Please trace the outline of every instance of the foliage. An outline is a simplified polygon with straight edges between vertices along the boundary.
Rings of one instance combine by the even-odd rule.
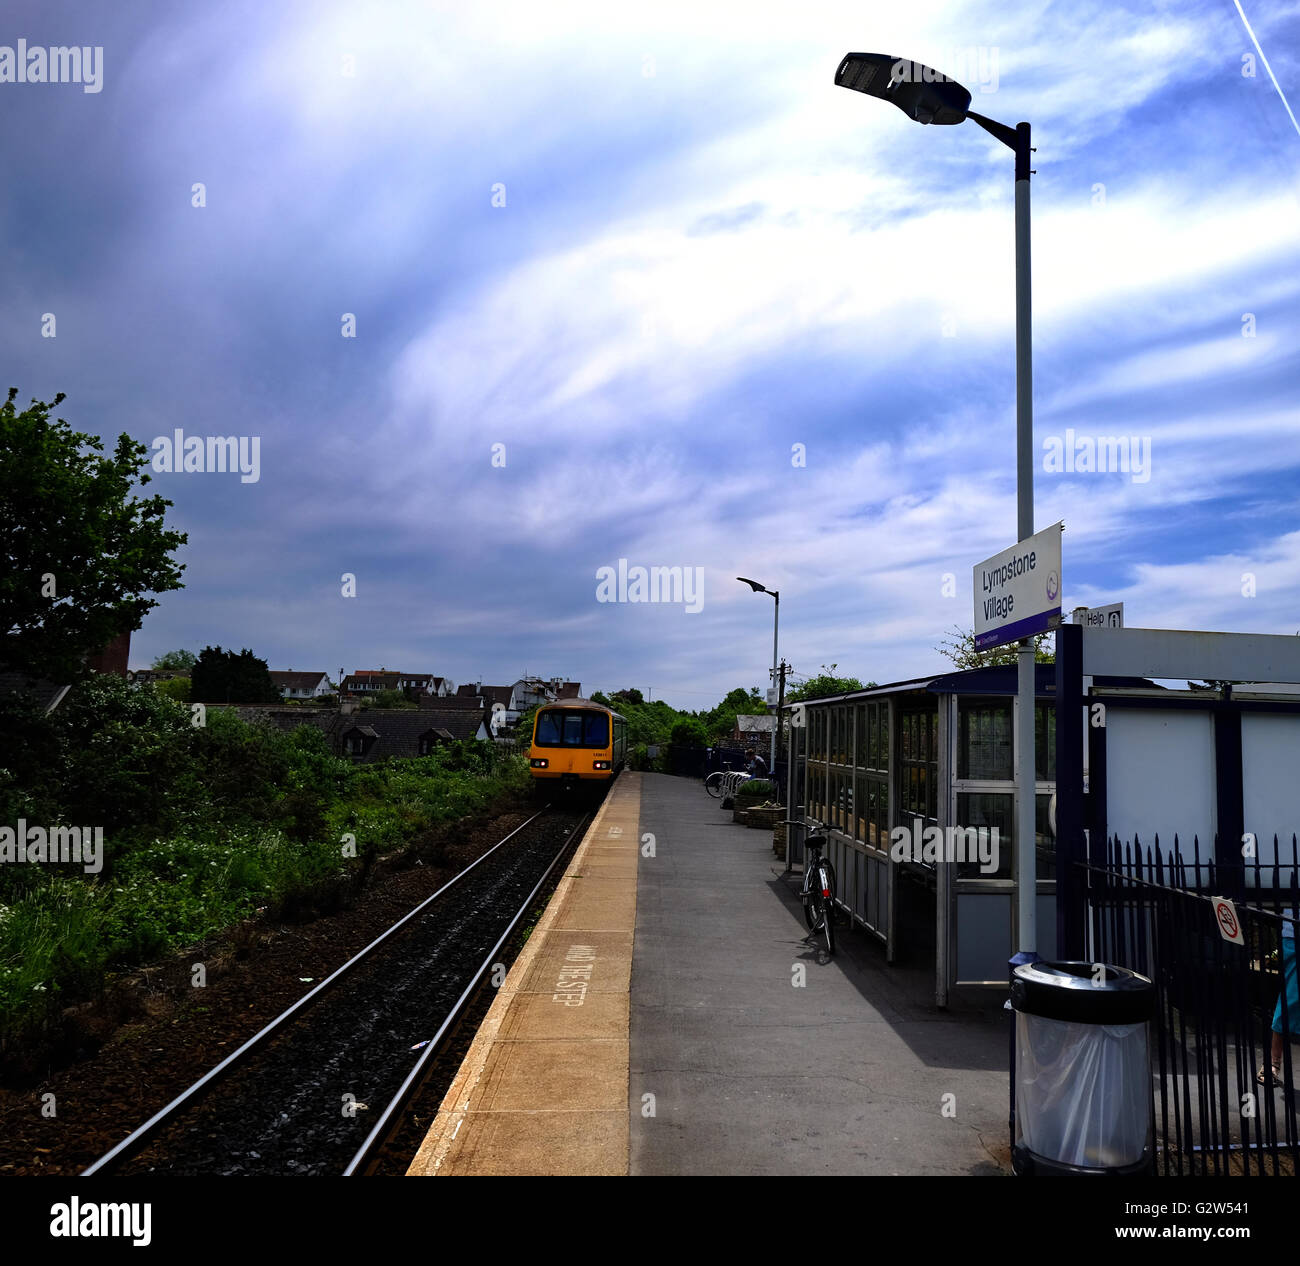
[[[363,699],[362,708],[371,707],[385,709],[397,709],[414,710],[418,709],[418,704],[407,697],[403,691],[396,689],[385,689],[376,693],[372,699]]]
[[[152,689],[176,702],[184,704],[189,703],[191,698],[191,683],[189,678],[177,676],[160,682],[152,683]]]
[[[701,718],[710,738],[729,738],[734,731],[737,715],[766,715],[768,711],[766,702],[755,686],[747,692],[739,688],[731,690],[720,703]]]
[[[192,669],[197,661],[195,653],[186,649],[177,649],[163,654],[153,661],[152,668],[156,670],[175,670],[188,671]]]
[[[533,705],[522,713],[515,725],[511,728],[517,741],[525,745],[531,745],[534,722],[539,705]],[[484,718],[491,732],[491,712],[485,712]]]
[[[973,629],[966,630],[955,625],[942,644],[934,649],[952,661],[956,668],[963,670],[1016,663],[1018,659],[1018,643],[1007,644],[984,650],[976,650]],[[1034,636],[1035,661],[1039,663],[1055,663],[1054,645],[1048,643],[1048,639],[1053,639],[1053,634],[1049,632]]]
[[[865,685],[855,677],[843,677],[835,675],[837,664],[821,666],[822,670],[820,674],[805,681],[792,689],[787,689],[786,702],[788,703],[843,694],[874,687],[878,683],[871,681]]]
[[[432,756],[361,766],[333,754],[321,730],[305,725],[289,733],[241,721],[233,710],[209,707],[204,727],[193,727],[188,710],[153,688],[134,688],[117,676],[96,674],[75,688],[53,714],[18,699],[0,705],[0,821],[102,827],[105,865],[97,876],[74,866],[0,865],[0,1041],[29,1033],[64,1007],[96,995],[110,970],[130,967],[202,940],[265,907],[287,913],[307,909],[353,883],[371,856],[486,808],[504,794],[522,794],[528,783],[526,761],[492,745],[469,741],[441,746]],[[345,833],[355,836],[357,857],[346,856],[339,842]]]
[[[670,742],[673,746],[684,747],[704,747],[708,745],[709,735],[702,722],[695,717],[684,717],[673,726],[670,735]]]
[[[270,676],[266,661],[258,658],[247,648],[239,653],[208,645],[200,654],[191,672],[191,699],[209,703],[247,704],[280,702],[281,696]]]
[[[103,442],[94,435],[73,431],[64,420],[49,415],[65,398],[61,392],[48,404],[34,399],[21,413],[14,404],[18,388],[11,388],[0,412],[0,575],[0,630],[6,635],[4,657],[7,666],[63,683],[85,675],[84,658],[101,650],[121,633],[139,628],[145,614],[159,604],[151,595],[181,588],[182,567],[171,556],[188,538],[164,527],[164,513],[172,503],[159,496],[132,496],[135,486],[149,483],[147,447],[122,433],[111,456],[105,456]]]
[[[648,702],[638,689],[624,689],[607,696],[598,691],[590,696],[593,702],[601,703],[619,713],[627,721],[629,745],[663,745],[669,742],[673,726],[689,714],[678,711],[662,700]]]
[[[775,784],[769,780],[754,778],[740,784],[735,793],[735,800],[745,799],[766,800],[774,797],[776,793]]]

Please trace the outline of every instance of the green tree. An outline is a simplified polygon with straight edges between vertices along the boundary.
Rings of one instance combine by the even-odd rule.
[[[191,698],[195,701],[210,703],[278,703],[281,697],[270,676],[266,661],[258,658],[248,648],[238,653],[208,646],[200,654],[191,673]]]
[[[194,652],[184,649],[177,649],[166,653],[158,657],[153,661],[152,668],[156,670],[190,671],[198,660]]]
[[[785,699],[787,703],[842,694],[875,687],[877,683],[873,680],[865,684],[855,677],[843,677],[836,675],[837,664],[821,666],[822,672],[791,689],[787,689]]]
[[[510,732],[515,736],[516,742],[531,746],[534,721],[538,710],[541,705],[533,705],[522,713],[514,726],[510,727]],[[491,732],[491,712],[485,710],[483,719]],[[508,733],[503,723],[497,734],[502,735]]]
[[[734,729],[737,715],[766,715],[767,705],[757,688],[753,687],[748,692],[739,688],[731,690],[718,705],[703,716],[702,721],[709,735],[719,737],[730,736]]]
[[[407,697],[403,691],[396,689],[385,689],[376,693],[370,706],[385,709],[399,709],[414,710],[418,709],[418,704]]]
[[[153,688],[159,693],[177,702],[189,704],[191,696],[191,683],[188,678],[179,676],[155,683]]]
[[[16,410],[17,388],[10,388],[6,403],[0,407],[0,629],[5,635],[2,659],[9,667],[66,683],[85,674],[85,659],[125,632],[139,628],[145,614],[159,604],[150,595],[181,588],[182,566],[171,557],[187,535],[164,528],[164,513],[172,503],[160,496],[133,497],[133,486],[149,483],[147,446],[121,434],[110,457],[97,436],[73,431],[64,420],[49,415],[66,397],[60,392],[49,404],[33,399],[28,409]]]
[[[709,736],[704,726],[696,717],[686,717],[676,723],[671,730],[670,739],[671,744],[675,746],[692,747],[704,747],[708,745]]]
[[[1017,663],[1018,645],[1013,643],[982,650],[976,650],[973,629],[963,629],[955,625],[942,644],[934,649],[952,661],[957,668],[962,670]],[[1054,636],[1049,632],[1034,636],[1035,660],[1040,663],[1054,663],[1054,645],[1047,642]]]

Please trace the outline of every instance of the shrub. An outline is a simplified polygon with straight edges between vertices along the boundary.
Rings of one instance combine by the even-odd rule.
[[[527,760],[488,743],[450,743],[430,756],[363,766],[334,755],[320,729],[304,725],[289,733],[244,722],[231,710],[210,706],[204,727],[191,726],[189,709],[151,688],[134,688],[118,677],[97,674],[75,688],[52,715],[20,700],[0,707],[0,821],[101,826],[105,837],[105,867],[98,876],[33,864],[0,867],[0,1042],[32,1034],[61,1008],[97,994],[108,970],[135,966],[201,941],[263,908],[306,915],[334,908],[353,897],[375,856],[416,839],[432,827],[486,810],[504,794],[521,794],[528,784]],[[356,835],[356,858],[343,856],[339,840],[346,831]]]

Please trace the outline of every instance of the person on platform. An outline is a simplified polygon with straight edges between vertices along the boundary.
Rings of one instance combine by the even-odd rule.
[[[1260,1067],[1256,1080],[1262,1085],[1271,1080],[1280,1084],[1284,1081],[1283,1068],[1284,1044],[1288,1036],[1300,1035],[1300,988],[1298,988],[1295,940],[1295,921],[1293,917],[1283,916],[1281,928],[1281,948],[1282,986],[1273,1016],[1269,1067]]]

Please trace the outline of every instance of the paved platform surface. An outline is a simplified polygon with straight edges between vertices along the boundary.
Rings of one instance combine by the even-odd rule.
[[[636,1174],[1009,1174],[1007,1146],[1008,1032],[999,997],[957,1002],[947,1013],[933,1005],[933,960],[910,967],[887,967],[882,944],[861,931],[842,926],[834,959],[808,944],[796,884],[778,877],[784,866],[773,857],[770,832],[736,825],[697,781],[645,774],[639,828],[654,835],[656,856],[641,859],[631,1002],[630,1096],[632,1107],[630,1172]]]
[[[611,790],[492,1005],[407,1176],[486,1175],[624,1175],[628,1167],[628,1006],[636,900],[640,775],[626,773]]]
[[[625,773],[615,785],[493,1004],[410,1170],[410,1175],[497,1174],[1007,1174],[1007,1028],[999,997],[957,1002],[946,1013],[933,1006],[933,960],[888,967],[879,941],[842,924],[834,959],[807,942],[794,879],[781,879],[769,832],[736,825],[696,780]],[[642,855],[645,833],[653,835],[653,856]]]

